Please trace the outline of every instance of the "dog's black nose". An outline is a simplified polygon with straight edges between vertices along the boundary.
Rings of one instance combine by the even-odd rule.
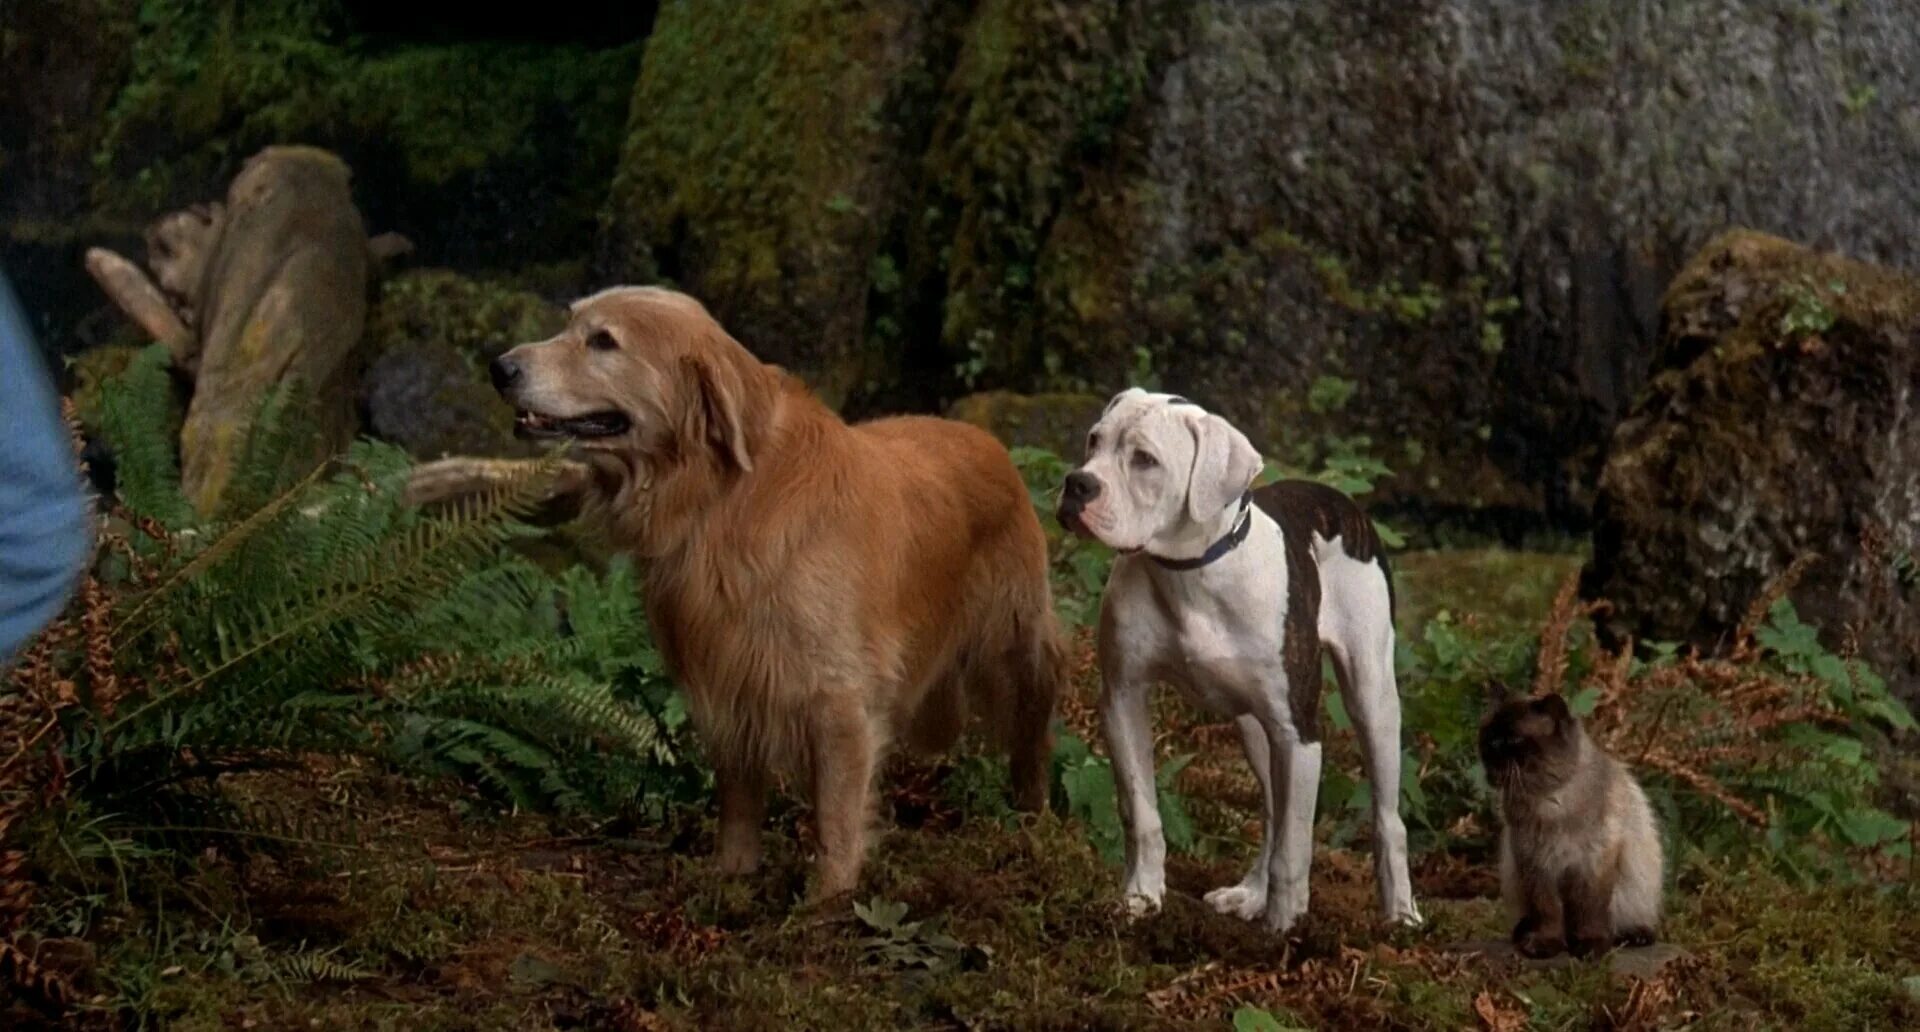
[[[1097,498],[1101,491],[1101,483],[1095,476],[1083,471],[1075,471],[1067,476],[1064,483],[1062,498],[1063,506],[1082,507]]]
[[[504,390],[512,386],[520,379],[521,373],[520,367],[506,357],[502,356],[494,359],[489,366],[489,371],[492,384],[497,390]]]

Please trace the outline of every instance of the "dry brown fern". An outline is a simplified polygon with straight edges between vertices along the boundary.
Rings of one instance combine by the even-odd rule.
[[[1845,717],[1821,699],[1815,680],[1766,667],[1755,635],[1775,603],[1788,594],[1813,561],[1807,556],[1793,562],[1755,598],[1723,653],[1707,657],[1691,649],[1665,664],[1636,668],[1631,638],[1611,652],[1602,648],[1580,686],[1591,693],[1595,703],[1586,724],[1598,743],[1627,763],[1659,772],[1752,825],[1765,827],[1768,816],[1760,806],[1736,792],[1726,781],[1735,773],[1788,769],[1798,758],[1773,732],[1790,725],[1845,725]],[[1604,603],[1577,601],[1573,577],[1562,586],[1542,630],[1534,693],[1566,692],[1570,633],[1578,620],[1602,610]]]
[[[1735,632],[1728,658],[1737,660],[1746,657],[1754,649],[1754,635],[1775,604],[1788,595],[1804,576],[1807,570],[1818,558],[1812,554],[1806,554],[1795,559],[1752,600]]]
[[[1565,677],[1568,663],[1569,635],[1575,621],[1596,611],[1598,604],[1581,602],[1578,598],[1578,574],[1568,574],[1558,590],[1541,631],[1536,674],[1532,693],[1537,696],[1557,692]]]
[[[64,1009],[75,997],[72,983],[62,972],[39,962],[37,958],[11,940],[0,941],[0,983],[45,1008],[56,1012]]]

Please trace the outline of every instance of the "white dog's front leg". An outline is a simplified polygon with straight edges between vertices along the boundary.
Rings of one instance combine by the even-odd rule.
[[[1125,684],[1107,683],[1102,702],[1104,732],[1113,769],[1125,842],[1126,869],[1124,895],[1129,912],[1137,916],[1156,910],[1163,901],[1165,890],[1164,870],[1165,845],[1155,786],[1154,766],[1145,688],[1137,683]]]
[[[1260,850],[1245,876],[1238,884],[1213,890],[1204,899],[1216,912],[1249,920],[1261,915],[1266,907],[1269,871],[1274,851],[1279,824],[1276,813],[1270,750],[1266,730],[1255,715],[1243,715],[1236,720],[1246,757],[1253,770],[1262,794],[1263,839]]]
[[[1271,931],[1286,932],[1307,910],[1315,812],[1322,759],[1322,744],[1301,742],[1289,727],[1270,735],[1276,795],[1281,811],[1268,819],[1278,821],[1278,842],[1270,857],[1268,890],[1264,922]]]

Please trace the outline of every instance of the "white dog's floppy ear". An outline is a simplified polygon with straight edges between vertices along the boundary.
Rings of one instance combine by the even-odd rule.
[[[1234,501],[1248,488],[1263,466],[1262,456],[1245,435],[1220,416],[1197,411],[1189,420],[1195,437],[1195,453],[1188,486],[1188,512],[1195,521],[1203,521],[1212,518]]]

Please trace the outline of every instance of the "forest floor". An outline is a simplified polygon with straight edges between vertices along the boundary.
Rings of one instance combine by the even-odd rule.
[[[234,794],[276,814],[289,839],[280,855],[204,856],[198,868],[180,871],[159,904],[96,936],[95,1003],[174,1029],[967,1029],[1605,1028],[1822,1029],[1920,1027],[1920,894],[1914,884],[1807,886],[1762,863],[1679,857],[1664,935],[1680,955],[1640,979],[1599,962],[1533,966],[1476,946],[1505,936],[1487,828],[1463,827],[1414,860],[1415,891],[1428,922],[1415,931],[1378,924],[1367,843],[1321,843],[1314,858],[1311,914],[1287,937],[1208,911],[1198,896],[1237,879],[1259,840],[1254,791],[1229,729],[1164,702],[1162,752],[1198,754],[1176,781],[1197,826],[1200,849],[1170,859],[1168,905],[1153,917],[1128,921],[1118,907],[1119,872],[1096,854],[1083,827],[1054,815],[1016,818],[978,801],[988,764],[965,758],[936,765],[897,763],[883,782],[883,818],[855,907],[803,905],[807,827],[803,806],[781,807],[767,832],[768,864],[752,877],[724,878],[713,871],[711,810],[688,809],[662,827],[572,826],[533,816],[503,816],[454,784],[401,779],[372,764],[332,763],[235,779]],[[1490,552],[1408,556],[1400,566],[1411,622],[1448,604],[1499,619],[1536,620],[1573,558]],[[1069,729],[1093,742],[1090,643],[1082,637],[1080,674],[1063,714]],[[1355,766],[1351,741],[1334,740],[1329,765]]]

